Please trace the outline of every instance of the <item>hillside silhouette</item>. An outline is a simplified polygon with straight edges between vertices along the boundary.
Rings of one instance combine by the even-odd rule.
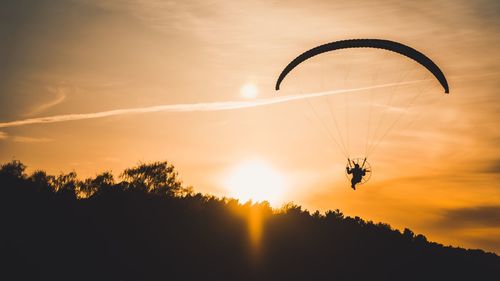
[[[143,164],[124,170],[118,182],[109,171],[81,181],[74,172],[53,176],[39,170],[27,176],[25,165],[17,160],[0,166],[0,280],[500,280],[500,256],[482,251],[450,247],[427,241],[426,237],[406,229],[401,233],[388,225],[345,216],[338,210],[312,214],[296,205],[288,204],[277,210],[271,208],[268,203],[240,203],[236,200],[199,194],[182,185],[173,166],[166,162]]]

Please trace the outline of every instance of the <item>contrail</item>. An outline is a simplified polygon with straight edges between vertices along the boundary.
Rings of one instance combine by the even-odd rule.
[[[282,103],[292,101],[351,92],[355,92],[374,89],[385,88],[400,85],[416,84],[428,80],[417,80],[397,83],[389,83],[372,86],[321,92],[305,94],[282,96],[278,96],[274,98],[261,99],[250,101],[235,101],[215,102],[203,103],[181,104],[171,104],[145,107],[121,109],[90,113],[60,115],[26,119],[0,123],[0,128],[14,127],[26,125],[51,123],[99,118],[120,115],[141,113],[162,112],[198,112],[215,111],[232,110],[262,106]]]

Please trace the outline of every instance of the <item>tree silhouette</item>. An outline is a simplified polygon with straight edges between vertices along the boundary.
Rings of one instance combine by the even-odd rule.
[[[114,177],[111,172],[107,171],[102,173],[98,175],[94,178],[87,178],[82,184],[80,189],[81,197],[87,198],[97,193],[102,193],[111,188],[115,185]]]
[[[10,176],[12,177],[21,179],[26,177],[25,171],[26,167],[24,164],[17,160],[13,160],[13,161],[3,164],[0,168],[0,175],[6,176]]]
[[[26,166],[17,160],[0,166],[0,280],[402,280],[499,280],[500,256],[480,250],[466,250],[430,242],[421,234],[414,234],[409,228],[401,232],[384,223],[375,223],[356,217],[346,216],[338,209],[321,214],[317,212],[312,214],[292,202],[279,209],[272,209],[268,203],[241,203],[237,200],[189,192],[189,188],[183,187],[173,166],[165,161],[139,165],[123,172],[123,181],[116,183],[110,171],[82,181],[78,180],[75,172],[53,176],[37,170],[29,176],[25,175]]]
[[[166,162],[154,162],[150,164],[141,164],[135,167],[127,169],[123,172],[122,176],[128,183],[128,188],[140,191],[162,195],[175,195],[180,192],[182,192],[182,183],[178,179],[178,174],[175,170],[174,166],[165,161]]]

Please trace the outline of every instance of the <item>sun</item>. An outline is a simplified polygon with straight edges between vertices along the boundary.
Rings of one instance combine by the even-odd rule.
[[[243,98],[250,99],[257,97],[258,91],[256,85],[249,83],[247,83],[242,86],[240,90],[240,93]]]
[[[250,200],[254,202],[268,201],[273,206],[282,203],[283,198],[284,182],[283,176],[269,165],[263,161],[253,160],[242,163],[232,170],[226,182],[226,187],[229,193],[229,196],[236,198],[243,202]]]

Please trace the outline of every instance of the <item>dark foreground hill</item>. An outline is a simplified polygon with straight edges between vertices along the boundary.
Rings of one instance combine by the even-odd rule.
[[[24,173],[24,166],[19,161],[2,165],[0,172],[0,280],[500,280],[500,256],[482,251],[448,247],[427,241],[423,235],[414,235],[408,228],[402,233],[385,224],[376,224],[357,218],[346,217],[338,210],[320,214],[311,214],[294,205],[289,205],[278,211],[271,209],[268,204],[240,204],[236,201],[194,194],[181,185],[172,166],[165,162],[142,165],[125,171],[122,175],[123,181],[116,183],[109,172],[81,182],[74,173],[52,176],[38,170],[29,176]]]

